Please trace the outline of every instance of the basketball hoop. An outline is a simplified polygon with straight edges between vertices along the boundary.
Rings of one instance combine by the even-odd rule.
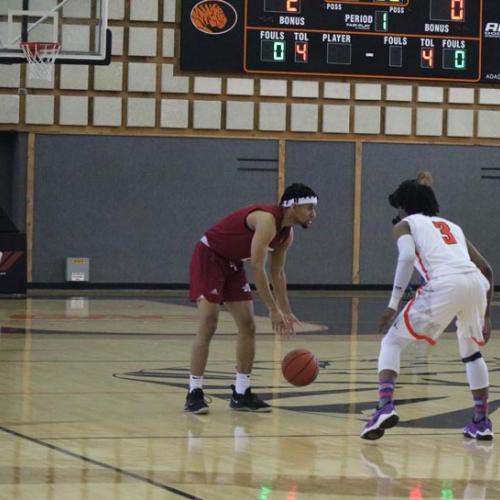
[[[29,79],[35,79],[51,81],[52,77],[52,69],[56,59],[61,49],[61,44],[57,42],[21,42],[21,47],[27,60],[29,72]]]

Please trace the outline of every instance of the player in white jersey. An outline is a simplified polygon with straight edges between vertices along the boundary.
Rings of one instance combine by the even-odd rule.
[[[383,436],[385,430],[394,426],[400,421],[394,405],[393,395],[395,382],[400,370],[400,352],[415,340],[425,341],[433,345],[451,321],[457,318],[457,332],[460,356],[465,365],[467,379],[474,399],[474,415],[472,421],[464,428],[463,433],[466,437],[482,440],[493,440],[492,424],[488,416],[488,391],[489,381],[488,370],[479,348],[489,340],[491,328],[490,309],[493,287],[493,273],[488,263],[467,239],[459,226],[438,216],[439,206],[431,187],[414,180],[405,181],[389,197],[390,204],[398,209],[400,221],[394,227],[393,231],[399,252],[391,299],[381,321],[381,330],[385,331],[391,325],[382,341],[378,362],[379,388],[379,406],[365,426],[361,434],[363,439],[376,440]],[[416,295],[397,316],[399,303],[412,275],[415,266],[427,282],[417,291]]]

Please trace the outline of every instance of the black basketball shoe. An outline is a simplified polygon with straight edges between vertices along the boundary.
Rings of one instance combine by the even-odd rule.
[[[235,386],[231,384],[231,388],[233,392],[230,402],[230,408],[234,410],[242,411],[261,412],[259,413],[271,412],[272,409],[270,405],[265,402],[252,392],[250,387],[246,389],[245,393],[243,395],[236,393]]]
[[[209,412],[209,408],[205,398],[204,392],[201,388],[197,388],[187,394],[185,406],[184,411],[194,414],[206,414]]]

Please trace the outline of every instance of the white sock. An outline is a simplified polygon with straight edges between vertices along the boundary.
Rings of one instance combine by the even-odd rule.
[[[191,392],[195,389],[200,388],[198,389],[202,389],[203,385],[203,376],[198,376],[190,375],[189,382],[189,392]]]
[[[236,378],[235,389],[237,394],[244,394],[246,390],[246,389],[250,387],[250,378],[251,374],[244,374],[236,372]]]

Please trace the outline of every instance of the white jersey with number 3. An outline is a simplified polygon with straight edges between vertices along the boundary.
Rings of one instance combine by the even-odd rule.
[[[427,216],[420,214],[413,214],[402,219],[409,224],[412,236],[415,242],[416,250],[416,256],[415,266],[426,281],[439,277],[480,271],[471,260],[468,252],[466,239],[462,230],[457,224],[436,216]]]

